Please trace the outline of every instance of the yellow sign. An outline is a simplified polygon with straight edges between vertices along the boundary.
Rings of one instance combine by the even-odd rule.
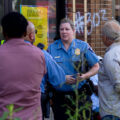
[[[32,22],[35,26],[35,28],[37,31],[35,38],[35,40],[34,45],[36,46],[40,43],[44,44],[45,45],[45,49],[47,49],[48,45],[48,35],[47,37],[48,33],[48,8],[46,7],[37,6],[37,7],[27,5],[29,6],[27,6],[21,5],[21,12],[25,17],[27,20]]]

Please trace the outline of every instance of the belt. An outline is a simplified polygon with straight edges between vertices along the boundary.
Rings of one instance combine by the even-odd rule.
[[[85,84],[80,88],[78,90],[79,94],[83,94],[82,93],[92,96],[90,95],[94,92],[91,90],[91,86],[89,84]],[[53,93],[57,94],[66,95],[74,95],[75,93],[75,91],[59,91],[53,90]]]
[[[54,92],[53,90],[53,93],[58,94],[67,95],[71,95],[75,94],[75,90],[73,91],[59,91],[55,90]],[[84,92],[85,94],[87,90],[85,86],[83,85],[82,87],[78,89],[79,94]]]

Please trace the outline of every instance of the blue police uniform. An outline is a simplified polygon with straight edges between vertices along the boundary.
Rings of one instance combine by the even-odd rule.
[[[46,91],[46,86],[48,81],[53,87],[57,88],[58,86],[58,88],[63,84],[65,83],[65,74],[63,70],[55,61],[49,53],[48,53],[44,50],[42,50],[44,54],[45,60],[47,71],[46,75],[44,76],[40,85],[42,95],[41,93],[41,102],[43,117],[42,119],[44,120],[44,116],[45,118],[49,118],[50,110],[50,105],[49,96],[50,98],[49,94],[49,91]]]
[[[46,66],[47,72],[45,76],[43,78],[40,85],[42,95],[41,93],[41,101],[42,111],[43,117],[42,115],[42,120],[44,120],[44,117],[49,118],[50,110],[50,104],[48,96],[45,92],[45,90],[46,82],[48,81],[53,87],[58,88],[63,84],[66,82],[64,70],[59,66],[48,52],[44,50],[42,50],[43,54],[44,54]],[[25,40],[26,43],[30,43],[29,41]]]
[[[42,50],[44,54],[45,58],[45,61],[47,69],[47,73],[42,80],[40,87],[41,88],[41,92],[44,93],[45,93],[45,87],[47,80],[53,87],[58,88],[64,84],[65,82],[65,74],[62,68],[59,66],[48,52],[44,50]]]
[[[43,78],[40,86],[42,94],[43,93],[45,93],[45,85],[47,81],[48,79],[48,81],[52,86],[56,88],[62,86],[62,84],[66,82],[64,70],[60,67],[48,52],[44,50],[42,50],[43,54],[44,54],[46,66],[47,72],[46,74]],[[31,45],[30,41],[24,40],[26,43],[30,43]]]
[[[51,44],[48,48],[49,53],[50,53],[56,62],[63,68],[66,75],[74,75],[78,72],[77,71],[75,67],[74,64],[76,61],[80,61],[81,57],[81,54],[84,53],[84,56],[87,62],[89,67],[91,67],[99,61],[97,57],[93,51],[87,43],[83,41],[77,39],[73,39],[73,40],[68,50],[66,51],[63,44],[62,44],[61,40],[58,40]],[[69,85],[65,84],[60,88],[56,88],[57,90],[62,91],[73,91],[75,89],[74,85]],[[81,88],[82,85],[85,84],[86,80],[85,80],[81,82],[80,81],[78,88],[78,89]],[[75,53],[77,49],[80,50],[80,54],[78,54],[76,55]]]
[[[50,45],[48,48],[49,53],[50,53],[55,61],[63,68],[66,75],[73,75],[74,78],[75,76],[75,74],[78,73],[78,69],[79,64],[75,66],[75,63],[80,63],[80,72],[82,73],[87,71],[83,70],[86,69],[85,66],[84,62],[87,61],[87,64],[90,68],[95,65],[99,61],[97,57],[93,51],[87,43],[83,41],[77,39],[73,39],[71,44],[68,50],[66,52],[66,50],[61,40],[61,38]],[[75,93],[76,85],[70,85],[64,84],[59,88],[53,89],[53,96],[52,101],[53,99],[53,104],[52,106],[54,114],[54,119],[57,120],[66,120],[70,118],[66,114],[68,108],[64,105],[70,106],[68,107],[73,108],[71,115],[74,116],[75,108],[71,102],[71,101],[69,98],[73,99],[75,102]],[[79,108],[81,105],[84,106],[86,102],[87,104],[88,102],[91,104],[90,94],[89,92],[90,90],[88,86],[87,85],[87,80],[82,80],[84,81],[80,82],[77,89],[78,89],[79,95],[82,95],[83,92],[86,96],[85,99],[80,98],[78,102],[79,102]],[[86,115],[86,116],[90,116],[90,112],[89,111]],[[82,118],[80,118],[80,120],[84,119]],[[82,116],[80,112],[79,114]]]

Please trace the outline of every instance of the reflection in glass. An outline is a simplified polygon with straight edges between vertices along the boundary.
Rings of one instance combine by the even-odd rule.
[[[4,14],[4,5],[3,4],[4,0],[0,0],[0,20],[1,20]],[[0,25],[0,40],[3,39],[2,33],[2,29]]]

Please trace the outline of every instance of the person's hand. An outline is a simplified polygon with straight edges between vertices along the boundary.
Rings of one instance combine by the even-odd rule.
[[[82,81],[86,79],[86,75],[84,74],[82,74],[78,73],[76,79],[76,80],[81,82]]]
[[[73,77],[73,75],[66,75],[66,84],[75,84],[76,82],[76,78]]]

